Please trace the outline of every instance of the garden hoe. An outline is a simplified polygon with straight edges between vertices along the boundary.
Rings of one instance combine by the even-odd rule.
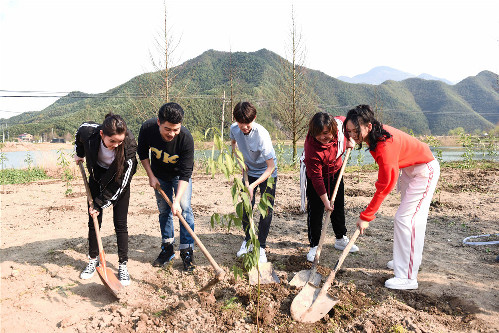
[[[291,286],[302,287],[306,285],[307,283],[311,283],[318,287],[322,279],[322,275],[317,272],[317,268],[319,261],[319,259],[324,241],[328,224],[330,220],[331,211],[327,211],[325,218],[323,221],[320,239],[312,267],[310,270],[302,270],[295,274],[293,278],[289,283]],[[346,152],[345,158],[343,163],[337,180],[335,186],[331,200],[334,203],[338,190],[346,165],[348,161],[351,148],[348,148]]]
[[[111,292],[116,298],[119,298],[119,292],[123,287],[121,283],[117,278],[110,268],[108,268],[106,264],[105,253],[103,248],[99,230],[99,225],[96,213],[92,216],[98,245],[100,265],[96,267],[99,276],[103,283]],[[83,165],[80,161],[79,166],[84,182],[89,206],[93,208],[93,201],[89,186]]]
[[[280,281],[272,266],[272,263],[268,262],[264,263],[257,262],[257,267],[253,267],[248,273],[249,285],[265,284],[276,283],[280,283]],[[249,182],[248,177],[245,166],[237,159],[241,168],[243,173],[244,183],[246,188],[249,189]],[[253,218],[252,216],[249,216],[250,227],[256,236]]]
[[[225,271],[218,265],[210,254],[205,247],[201,241],[190,227],[183,217],[180,212],[177,212],[177,216],[184,227],[189,233],[193,238],[201,250],[212,266],[215,270],[215,277],[199,290],[199,292],[205,292],[217,283],[224,279]],[[155,188],[161,195],[172,209],[172,202],[161,188],[159,185]]]
[[[290,311],[293,319],[299,322],[309,323],[313,323],[324,317],[333,307],[339,300],[334,298],[328,294],[328,290],[347,255],[360,233],[360,230],[357,228],[354,234],[345,248],[322,288],[319,288],[308,282],[294,299],[291,305]]]

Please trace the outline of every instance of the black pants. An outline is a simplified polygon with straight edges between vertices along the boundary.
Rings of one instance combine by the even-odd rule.
[[[118,199],[113,206],[113,219],[117,240],[119,262],[121,263],[128,260],[128,236],[127,219],[130,195],[130,188],[128,185],[120,195]],[[89,245],[89,256],[93,258],[97,257],[99,253],[98,249],[97,238],[96,238],[93,220],[89,213],[89,220],[88,225],[89,231],[88,235]],[[89,183],[92,195],[93,199],[100,194],[99,184],[90,177]],[[102,210],[99,210],[100,214],[98,216],[99,230],[101,226],[103,214]]]
[[[318,245],[321,234],[322,225],[322,221],[324,213],[324,205],[314,188],[310,179],[307,176],[307,187],[306,191],[307,201],[307,216],[308,236],[310,247],[314,247]],[[336,238],[339,239],[346,235],[347,231],[345,224],[344,197],[344,183],[342,177],[334,203],[334,208],[331,214],[331,222]],[[331,196],[335,186],[339,175],[339,170],[334,176],[324,180],[325,187],[329,197]]]
[[[260,243],[260,247],[266,249],[266,240],[269,232],[272,219],[276,185],[277,181],[277,177],[275,177],[273,187],[269,188],[267,184],[268,179],[257,186],[260,190],[260,194],[268,193],[273,196],[269,200],[273,207],[268,210],[268,213],[265,218],[260,217],[259,224],[257,227],[255,224],[255,228],[258,228],[258,239]],[[243,228],[245,232],[245,240],[248,241],[250,240],[249,229],[249,222],[248,213],[244,210],[242,222]],[[257,177],[247,176],[250,184],[257,180]],[[253,193],[252,207],[254,207],[255,201],[256,187]]]

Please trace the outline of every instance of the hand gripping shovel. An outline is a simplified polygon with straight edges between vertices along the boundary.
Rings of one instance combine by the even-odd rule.
[[[99,225],[97,215],[92,215],[98,246],[99,252],[99,257],[100,265],[96,267],[96,269],[100,278],[103,283],[111,292],[116,298],[119,298],[118,293],[123,287],[121,283],[114,274],[111,269],[107,267],[106,263],[105,254],[103,248],[99,230]],[[85,186],[89,206],[93,208],[93,201],[89,186],[83,165],[80,161],[79,166]]]
[[[322,279],[322,275],[317,272],[317,268],[321,251],[324,241],[328,224],[330,219],[331,211],[327,211],[326,216],[323,222],[321,231],[321,235],[312,267],[310,270],[302,270],[295,274],[293,278],[289,283],[291,286],[302,287],[306,285],[307,283],[311,283],[318,287]],[[345,158],[343,163],[337,180],[335,186],[331,200],[334,203],[338,190],[351,150],[349,147],[346,152]]]
[[[360,230],[357,228],[354,234],[345,248],[322,288],[320,289],[309,283],[307,284],[293,300],[290,311],[293,319],[299,322],[309,323],[313,323],[324,317],[333,307],[337,302],[339,301],[328,294],[328,290],[347,255],[360,233]]]
[[[253,267],[248,273],[249,284],[252,285],[261,284],[280,283],[280,281],[272,266],[272,263],[268,262],[264,263],[257,262],[257,267]],[[243,173],[244,183],[246,188],[249,189],[249,182],[248,177],[245,166],[241,162],[239,159],[237,159]],[[252,216],[249,216],[250,227],[256,236],[253,218]]]
[[[207,250],[204,246],[201,241],[190,227],[183,217],[180,212],[177,212],[177,216],[184,227],[189,233],[193,238],[201,250],[212,266],[215,270],[215,277],[199,290],[199,292],[205,292],[217,283],[222,280],[225,275],[225,270],[221,269]],[[173,208],[171,201],[159,185],[155,188],[161,195],[171,208]]]

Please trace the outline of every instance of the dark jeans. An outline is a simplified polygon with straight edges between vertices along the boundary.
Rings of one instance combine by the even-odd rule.
[[[128,185],[120,195],[118,199],[113,206],[113,219],[117,240],[119,262],[121,263],[128,260],[128,238],[127,219],[130,195],[130,188]],[[99,253],[97,241],[92,217],[89,214],[89,220],[88,224],[89,230],[88,236],[89,242],[89,256],[93,258],[97,257]],[[99,184],[90,177],[89,184],[93,199],[100,194]],[[102,223],[103,211],[99,209],[100,213],[98,216],[99,230]]]
[[[322,221],[324,213],[324,205],[314,188],[310,179],[307,176],[307,187],[306,191],[307,199],[307,216],[308,236],[310,247],[314,247],[318,245],[321,234],[322,226]],[[347,231],[345,224],[344,197],[344,183],[342,177],[334,203],[334,209],[331,214],[331,222],[336,238],[339,239],[346,235]],[[324,180],[325,187],[328,192],[328,197],[332,196],[337,179],[339,175],[339,170],[334,176]]]
[[[258,239],[260,243],[260,247],[266,249],[266,241],[269,231],[272,219],[273,212],[273,208],[270,208],[266,217],[263,219],[261,215],[258,226],[254,227],[258,229]],[[257,186],[259,187],[261,196],[264,193],[268,193],[273,196],[269,200],[273,207],[274,203],[276,183],[277,183],[277,177],[275,177],[273,187],[269,188],[267,184],[268,179]],[[249,229],[249,220],[248,213],[244,210],[242,222],[243,228],[245,232],[245,240],[248,241],[250,240]],[[252,183],[258,179],[257,177],[248,176],[249,183]],[[254,207],[255,201],[256,187],[253,193],[252,207]]]

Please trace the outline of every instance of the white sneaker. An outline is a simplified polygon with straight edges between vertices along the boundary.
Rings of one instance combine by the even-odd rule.
[[[344,237],[340,239],[336,239],[334,247],[338,250],[344,250],[346,246],[347,246],[349,242],[349,238],[346,236],[342,236]],[[359,249],[354,243],[349,252],[352,253],[359,251]]]
[[[307,260],[310,262],[314,262],[318,246],[314,246],[316,247],[311,247],[307,255]]]
[[[260,247],[259,263],[267,263],[267,260],[266,253],[265,249],[264,249]]]
[[[92,278],[96,270],[96,268],[99,264],[99,260],[98,257],[94,258],[90,258],[89,256],[89,262],[86,267],[80,275],[80,278],[83,279],[88,279]]]
[[[393,260],[389,260],[391,261],[387,262],[387,268],[391,269],[392,271],[394,268]]]
[[[253,248],[252,243],[248,248],[246,247],[247,243],[246,241],[243,241],[241,245],[240,249],[235,256],[240,257],[245,254],[251,251]]]
[[[119,265],[118,276],[119,280],[123,286],[129,286],[131,282],[130,276],[127,267],[127,261],[122,262],[124,263],[119,263]]]
[[[418,284],[417,279],[411,279],[394,277],[385,281],[385,287],[392,289],[407,290],[412,289],[416,289],[418,288]]]

